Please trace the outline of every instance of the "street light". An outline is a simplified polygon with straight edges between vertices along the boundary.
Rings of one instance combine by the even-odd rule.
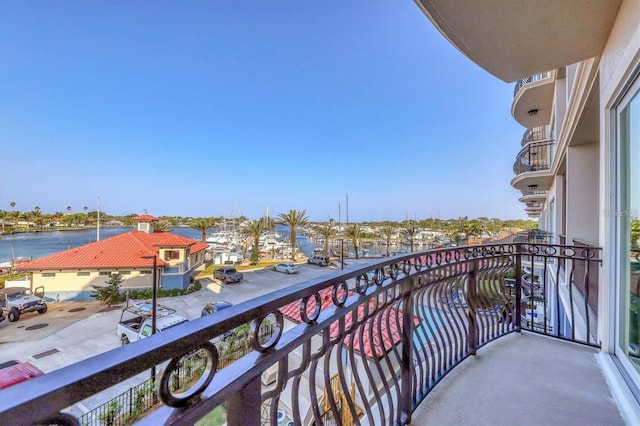
[[[156,253],[152,255],[142,256],[142,258],[147,259],[153,259],[152,274],[152,329],[151,333],[152,335],[156,333],[157,304],[157,258]],[[154,364],[151,373],[151,379],[155,384],[156,373],[156,369]],[[155,393],[154,396],[155,399]]]
[[[142,256],[142,258],[147,259],[153,259],[152,274],[152,328],[151,335],[156,333],[157,301],[157,257],[154,253],[153,255]]]

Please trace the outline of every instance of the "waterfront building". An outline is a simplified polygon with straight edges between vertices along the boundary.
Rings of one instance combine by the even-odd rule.
[[[638,406],[640,399],[640,333],[638,285],[640,278],[638,243],[640,219],[640,2],[636,0],[502,2],[416,0],[419,6],[430,20],[451,43],[475,63],[502,80],[515,83],[511,115],[524,128],[513,168],[515,174],[510,184],[520,192],[519,198],[528,216],[539,218],[539,229],[546,232],[550,243],[602,247],[602,266],[590,271],[591,279],[598,284],[592,287],[589,302],[591,318],[597,317],[603,368],[624,411],[635,414],[634,422],[640,421]]]
[[[155,255],[159,288],[168,289],[184,289],[189,286],[191,277],[197,268],[204,264],[207,244],[168,232],[155,232],[154,223],[160,219],[145,213],[132,219],[138,224],[136,230],[40,258],[24,264],[20,269],[29,273],[32,287],[44,286],[46,297],[58,300],[88,300],[96,285],[103,285],[115,274],[120,274],[123,279],[121,289],[148,288],[152,287],[153,267],[153,259]]]
[[[170,374],[160,378],[165,390],[159,396],[167,404],[144,418],[147,424],[190,424],[225,403],[227,425],[279,424],[278,401],[285,392],[291,392],[293,423],[302,424],[299,395],[309,395],[315,422],[321,424],[320,405],[327,400],[337,424],[345,424],[337,405],[345,403],[353,417],[363,417],[358,424],[640,424],[640,377],[638,299],[638,224],[640,204],[640,8],[639,0],[543,0],[523,2],[496,0],[416,0],[416,4],[454,46],[485,70],[507,82],[516,82],[511,114],[524,127],[511,184],[520,191],[527,214],[539,218],[542,235],[529,235],[527,240],[493,246],[442,248],[426,260],[411,255],[379,261],[365,268],[333,274],[230,308],[225,315],[187,322],[178,330],[149,337],[149,346],[129,347],[83,363],[7,390],[0,411],[34,423],[91,394],[155,366],[156,360],[177,357],[206,343],[207,339],[252,320],[258,323],[271,311],[280,330],[286,327],[279,309],[299,299],[303,322],[263,343],[255,339],[253,352],[209,377],[192,395],[170,395]],[[290,391],[320,366],[332,364],[328,355],[339,349],[351,360],[356,354],[344,338],[365,335],[369,318],[381,318],[376,328],[395,323],[402,334],[400,374],[383,374],[384,388],[372,404],[363,399],[365,376],[356,377],[356,397],[350,394],[347,371],[340,373],[336,391],[321,393],[332,385],[329,373],[297,392]],[[448,321],[422,345],[416,344],[427,313],[433,311],[434,302]],[[324,310],[308,305],[326,288],[331,289],[331,305]],[[421,316],[419,325],[393,315],[395,308]],[[275,367],[275,386],[263,388],[261,374]],[[350,279],[356,279],[355,296],[340,298]],[[289,354],[304,350],[300,365],[288,364]],[[366,311],[356,324],[348,324],[347,318],[362,309]],[[320,350],[311,352],[312,343],[323,332]],[[387,366],[393,359],[385,356],[373,367]],[[492,304],[506,310],[496,317]],[[336,336],[328,332],[337,323]],[[379,275],[369,281],[368,271]]]

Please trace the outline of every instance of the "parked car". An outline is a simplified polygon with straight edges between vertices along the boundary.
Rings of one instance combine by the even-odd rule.
[[[229,307],[233,306],[233,304],[229,302],[223,301],[218,301],[220,302],[215,302],[206,304],[204,308],[202,309],[201,316],[202,317],[213,314],[217,312],[225,309]]]
[[[117,326],[117,333],[123,345],[145,338],[153,334],[152,330],[153,316],[153,307],[151,303],[140,302],[136,301],[130,301],[127,306],[123,309],[120,320]],[[187,318],[177,315],[175,309],[160,305],[156,305],[156,333],[177,325],[188,321]]]
[[[274,271],[290,274],[293,273],[298,273],[299,269],[298,265],[291,263],[279,263],[281,264],[274,265],[273,268]]]
[[[214,272],[214,278],[218,279],[224,283],[240,282],[243,278],[243,274],[237,271],[235,267],[226,266],[216,269]]]
[[[311,264],[315,264],[321,266],[328,266],[329,264],[329,257],[325,255],[319,254],[313,254],[312,256],[307,259],[307,263]]]
[[[16,384],[30,379],[44,374],[44,372],[28,362],[24,362],[16,360],[11,360],[0,364],[0,390]]]
[[[7,311],[7,317],[10,322],[14,322],[18,320],[22,314],[30,312],[37,312],[41,314],[47,313],[47,305],[44,300],[44,287],[40,286],[33,293],[27,287],[10,287],[0,289],[0,310]]]

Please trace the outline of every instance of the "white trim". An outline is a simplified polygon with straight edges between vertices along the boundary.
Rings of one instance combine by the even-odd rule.
[[[611,392],[613,399],[617,406],[623,419],[627,425],[636,425],[640,424],[640,406],[631,392],[627,383],[620,373],[612,358],[612,356],[604,352],[600,352],[595,355],[604,377]]]

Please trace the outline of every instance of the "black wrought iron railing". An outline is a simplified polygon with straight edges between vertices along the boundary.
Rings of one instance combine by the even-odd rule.
[[[540,126],[526,129],[522,137],[521,142],[521,147],[526,145],[533,142],[543,141],[551,139],[551,135],[549,130],[549,126]]]
[[[537,142],[526,145],[518,154],[512,170],[517,176],[523,173],[550,169],[552,158],[552,148],[555,142],[551,141],[547,141],[543,142]]]
[[[525,329],[597,347],[595,319],[589,308],[589,291],[578,292],[573,281],[576,265],[584,265],[583,284],[589,289],[589,271],[599,263],[599,248],[522,243],[439,249],[389,258],[349,270],[334,272],[225,309],[217,314],[193,320],[150,337],[0,391],[0,415],[16,424],[34,424],[45,421],[74,423],[74,419],[64,411],[73,404],[149,369],[158,368],[156,396],[164,403],[143,419],[143,424],[191,424],[221,410],[227,414],[223,421],[230,425],[323,424],[323,420],[340,424],[409,424],[413,411],[449,371],[484,345],[507,334]],[[218,351],[211,339],[250,321],[253,350],[227,367],[220,367]],[[174,389],[173,371],[183,364],[184,356],[205,361],[201,374],[188,388]],[[265,322],[274,327],[271,336],[259,337]]]
[[[522,79],[516,82],[514,89],[514,98],[522,88],[527,84],[541,80],[542,80],[551,76],[551,72],[543,72],[545,73],[541,73],[530,76],[524,79]]]

